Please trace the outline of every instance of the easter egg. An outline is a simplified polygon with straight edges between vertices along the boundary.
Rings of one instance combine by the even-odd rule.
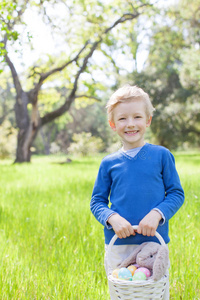
[[[137,269],[137,267],[133,265],[130,265],[127,269],[132,273],[132,277]]]
[[[135,273],[139,272],[143,272],[146,276],[146,277],[150,277],[151,275],[151,274],[150,270],[144,267],[142,267],[138,268],[135,272]]]
[[[132,280],[132,275],[131,271],[126,268],[121,268],[118,272],[118,278],[124,280]]]
[[[118,275],[119,269],[115,269],[114,271],[113,269],[112,275],[114,278],[118,278]]]
[[[141,271],[136,273],[135,273],[132,278],[132,280],[146,280],[146,275],[142,272]]]

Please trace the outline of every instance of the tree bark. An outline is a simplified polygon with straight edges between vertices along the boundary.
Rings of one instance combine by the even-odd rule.
[[[37,104],[32,105],[32,109],[31,116],[29,116],[29,112],[28,111],[27,106],[30,101],[29,96],[29,94],[23,91],[21,93],[21,97],[17,96],[17,98],[15,106],[15,114],[16,118],[17,126],[19,129],[18,135],[17,146],[16,157],[15,162],[30,162],[31,156],[31,147],[36,136],[39,128],[39,116],[37,106]]]

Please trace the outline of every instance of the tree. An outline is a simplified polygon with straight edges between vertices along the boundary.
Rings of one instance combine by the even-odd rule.
[[[66,53],[60,53],[58,57],[47,55],[45,59],[40,59],[29,69],[28,80],[25,84],[30,87],[27,92],[23,86],[23,81],[18,72],[14,62],[11,57],[11,44],[8,31],[5,28],[3,39],[1,45],[4,44],[4,55],[5,61],[11,72],[16,92],[15,110],[16,122],[18,129],[18,137],[16,157],[15,162],[29,162],[31,158],[31,147],[39,129],[43,126],[59,117],[69,110],[70,106],[77,97],[81,97],[96,98],[98,95],[96,91],[91,91],[91,83],[95,84],[96,81],[91,73],[95,71],[95,66],[100,69],[104,66],[99,66],[91,59],[96,51],[96,55],[103,54],[104,58],[110,59],[110,67],[114,61],[111,53],[120,45],[123,49],[123,42],[116,39],[116,35],[126,36],[122,33],[129,28],[133,30],[133,25],[127,25],[127,21],[135,21],[150,5],[148,1],[134,1],[134,5],[131,1],[110,1],[106,4],[100,0],[95,2],[90,0],[84,1],[79,0],[63,1],[58,2],[53,0],[43,1],[37,4],[28,0],[19,1],[15,0],[13,9],[10,13],[12,17],[7,17],[4,10],[3,21],[10,32],[16,32],[16,28],[21,28],[26,25],[23,24],[24,16],[28,9],[33,9],[32,5],[34,4],[34,10],[38,10],[47,24],[53,28],[53,34],[63,37],[62,32],[58,26],[67,26],[68,32],[65,32],[66,38],[68,45]],[[42,116],[40,114],[40,95],[43,86],[51,80],[55,85],[55,78],[61,84],[63,80],[64,84],[67,89],[67,93],[62,103],[58,102],[56,108]],[[61,8],[67,12],[65,16],[61,21],[56,14],[56,9]],[[28,40],[31,45],[30,33],[27,33]],[[83,79],[90,76],[89,85],[87,80]],[[15,38],[19,38],[17,34]]]
[[[184,32],[187,47],[180,49],[180,55],[182,63],[180,67],[180,80],[184,87],[192,89],[197,93],[200,94],[200,64],[199,60],[200,54],[200,10],[199,8],[200,4],[200,0],[194,0],[190,1],[190,6],[188,10],[188,5],[187,1],[183,0],[180,3],[180,9],[176,11],[176,15],[179,15],[179,20],[178,25],[181,31]]]
[[[149,94],[156,109],[153,120],[151,125],[151,129],[158,143],[172,149],[189,145],[200,146],[200,123],[199,86],[200,81],[199,72],[199,58],[200,54],[199,39],[199,7],[200,1],[191,1],[189,6],[186,0],[180,0],[177,4],[167,7],[165,11],[162,11],[162,22],[158,22],[154,22],[151,27],[151,32],[149,40],[149,53],[144,70],[139,73],[135,72],[131,75],[134,79],[134,83],[144,88]]]

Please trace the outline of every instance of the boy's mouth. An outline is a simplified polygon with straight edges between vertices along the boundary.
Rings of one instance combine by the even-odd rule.
[[[133,130],[135,131],[125,131],[125,134],[130,135],[134,135],[138,133],[138,130]]]

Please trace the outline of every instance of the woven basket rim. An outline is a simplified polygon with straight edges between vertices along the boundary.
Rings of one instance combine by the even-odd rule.
[[[168,277],[167,272],[160,280],[156,281],[151,278],[151,279],[146,280],[142,281],[138,280],[133,281],[125,280],[121,280],[112,276],[113,275],[108,275],[108,280],[113,282],[114,284],[118,284],[126,286],[144,286],[142,287],[148,286],[152,286],[156,284],[161,284],[166,282]]]

